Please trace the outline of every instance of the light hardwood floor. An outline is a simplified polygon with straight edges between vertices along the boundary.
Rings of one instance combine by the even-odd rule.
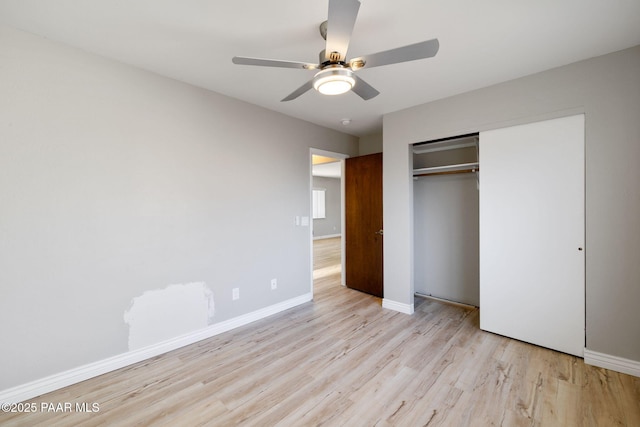
[[[381,308],[381,300],[340,286],[339,239],[316,241],[314,301],[263,320],[149,360],[31,400],[35,403],[99,403],[99,413],[68,413],[0,414],[0,425],[37,425],[56,426],[103,425],[322,426],[640,426],[640,378],[585,365],[581,359],[478,330],[478,311],[426,299],[416,299],[416,313],[410,316]]]

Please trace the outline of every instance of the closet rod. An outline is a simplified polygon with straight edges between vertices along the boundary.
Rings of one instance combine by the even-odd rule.
[[[427,176],[447,175],[454,174],[472,173],[479,172],[479,169],[475,168],[477,169],[470,169],[458,170],[450,171],[432,172],[428,173],[414,174],[413,177],[416,178]]]
[[[479,167],[479,162],[474,162],[472,163],[467,163],[450,165],[430,167],[415,169],[413,171],[413,176],[423,175],[427,175],[436,173],[449,172],[461,171],[472,172],[478,171]]]

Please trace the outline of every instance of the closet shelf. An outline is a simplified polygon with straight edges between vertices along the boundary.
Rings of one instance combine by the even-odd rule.
[[[466,163],[431,167],[415,169],[413,171],[413,177],[438,174],[449,173],[454,173],[479,172],[479,162],[473,162],[471,163]]]

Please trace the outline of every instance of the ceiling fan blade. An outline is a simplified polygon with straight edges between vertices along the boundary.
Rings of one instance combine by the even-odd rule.
[[[356,82],[351,90],[361,97],[365,101],[375,97],[380,93],[378,91],[362,79],[355,75],[353,75]]]
[[[313,80],[310,80],[283,99],[282,98],[281,102],[286,102],[295,99],[309,90],[313,88]]]
[[[306,63],[302,62],[292,61],[277,60],[271,59],[253,58],[247,57],[240,57],[236,56],[231,59],[234,64],[245,65],[262,66],[284,68],[304,69],[309,70],[317,69],[320,67],[316,64]]]
[[[430,40],[409,45],[376,53],[352,59],[349,65],[355,70],[362,68],[369,68],[386,65],[416,60],[428,58],[435,56],[439,49],[439,42],[437,38]]]
[[[339,52],[339,57],[332,60],[345,61],[346,56],[351,36],[355,23],[360,5],[360,0],[329,0],[328,20],[326,42],[326,59],[329,60],[332,53]]]

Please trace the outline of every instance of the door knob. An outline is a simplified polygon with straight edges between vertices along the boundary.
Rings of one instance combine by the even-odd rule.
[[[379,229],[381,230],[375,232],[375,234],[378,234],[382,236],[383,234],[383,229]]]

